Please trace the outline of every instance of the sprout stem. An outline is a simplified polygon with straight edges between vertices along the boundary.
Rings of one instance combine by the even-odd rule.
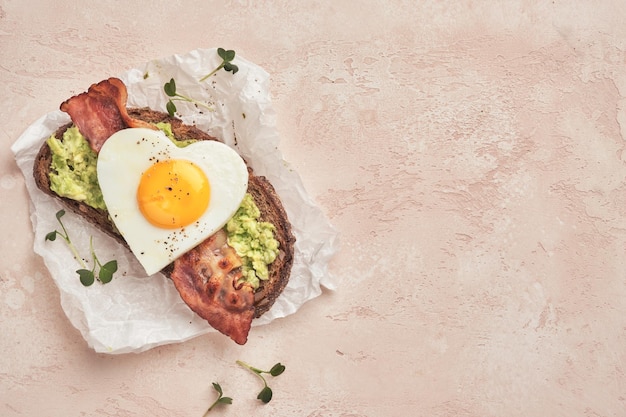
[[[77,249],[71,241],[69,237],[69,234],[62,221],[61,222],[61,218],[64,213],[60,215],[57,212],[57,220],[59,224],[60,224],[62,228],[64,233],[61,235],[66,242],[75,259],[77,260],[82,268],[86,268],[86,265],[79,253]]]
[[[203,77],[199,80],[199,82],[203,82],[204,81],[213,75],[222,68],[224,67],[224,63],[221,64],[221,65],[216,68],[208,74]]]

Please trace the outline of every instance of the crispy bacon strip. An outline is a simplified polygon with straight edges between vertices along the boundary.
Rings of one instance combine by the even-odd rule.
[[[119,78],[109,78],[91,86],[88,91],[72,97],[61,104],[60,109],[68,114],[83,136],[85,136],[93,150],[98,153],[103,144],[113,133],[128,127],[145,127],[155,129],[152,125],[143,121],[131,118],[128,114],[126,109],[127,97],[127,88]]]
[[[245,344],[255,314],[253,289],[247,285],[236,285],[241,275],[241,261],[235,250],[226,244],[226,232],[222,229],[193,249],[175,260],[171,277],[174,284],[185,303],[197,314],[206,320],[215,329],[228,336],[240,345]]]

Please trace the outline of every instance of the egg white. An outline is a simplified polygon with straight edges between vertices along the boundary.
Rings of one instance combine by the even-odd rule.
[[[98,155],[97,172],[99,184],[109,213],[111,218],[148,275],[156,273],[224,226],[227,221],[234,215],[245,195],[248,184],[248,172],[245,163],[235,150],[220,142],[214,141],[199,141],[181,149],[171,142],[163,132],[144,128],[129,128],[117,132],[107,139]],[[208,207],[198,220],[190,225],[176,229],[162,229],[151,224],[141,213],[137,201],[137,190],[142,174],[155,163],[168,159],[184,159],[192,162],[202,169],[210,182],[211,190],[211,198]]]

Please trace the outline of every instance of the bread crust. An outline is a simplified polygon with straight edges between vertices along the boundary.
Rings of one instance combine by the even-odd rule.
[[[269,278],[261,283],[255,294],[255,318],[259,317],[269,310],[288,283],[293,263],[295,238],[285,210],[280,199],[271,183],[265,177],[255,175],[253,171],[249,166],[248,191],[253,197],[261,213],[261,220],[272,223],[275,227],[275,237],[279,244],[279,253],[276,260],[269,267]],[[127,244],[110,219],[107,211],[91,207],[81,202],[60,196],[50,189],[50,183],[49,174],[51,170],[52,152],[45,141],[39,151],[34,162],[33,174],[37,187],[45,193],[61,201],[66,208],[85,219],[96,227],[109,235],[127,248]],[[170,116],[166,113],[152,110],[148,108],[129,108],[128,112],[131,117],[152,123],[165,122],[170,123],[175,137],[179,140],[191,139],[202,140],[219,140],[194,126],[184,125],[181,120]],[[62,140],[63,134],[73,123],[68,123],[58,129],[54,134],[57,139]],[[169,265],[161,271],[168,278],[171,269]]]

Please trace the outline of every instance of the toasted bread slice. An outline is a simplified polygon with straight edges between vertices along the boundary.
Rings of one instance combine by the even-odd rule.
[[[261,283],[255,294],[255,317],[259,317],[269,310],[285,287],[289,279],[293,262],[295,238],[292,233],[291,226],[284,208],[280,199],[271,183],[264,177],[255,175],[249,167],[248,191],[253,197],[261,213],[261,220],[272,223],[275,227],[275,237],[279,244],[280,251],[278,257],[269,267],[269,278]],[[121,244],[128,247],[125,241],[118,231],[105,210],[96,209],[85,204],[68,198],[58,196],[50,187],[49,173],[51,169],[52,153],[45,141],[38,153],[34,164],[33,173],[36,184],[43,192],[61,201],[63,205],[115,239]],[[128,112],[131,117],[151,123],[166,122],[171,124],[174,135],[178,140],[192,139],[201,140],[218,140],[195,127],[183,124],[181,120],[171,117],[166,113],[155,111],[148,108],[129,108]],[[68,123],[58,129],[55,133],[55,137],[62,141],[63,134],[73,123]],[[169,277],[170,267],[162,269],[162,273]]]

